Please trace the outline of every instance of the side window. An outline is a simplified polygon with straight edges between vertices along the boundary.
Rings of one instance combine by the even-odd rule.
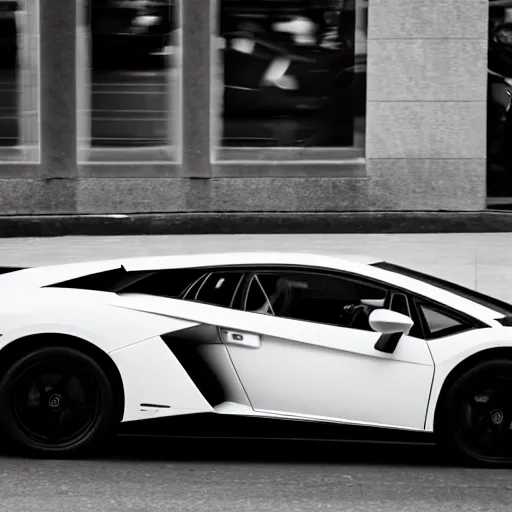
[[[276,316],[318,323],[348,327],[365,330],[372,330],[369,324],[368,317],[373,308],[372,304],[383,302],[388,292],[383,288],[350,279],[340,278],[318,273],[310,272],[261,272],[256,275],[257,282],[254,278],[248,289],[244,309],[248,311],[272,314]],[[261,286],[257,286],[258,281]]]
[[[428,331],[427,334],[428,338],[437,338],[452,335],[472,328],[472,326],[470,322],[462,318],[457,318],[453,315],[438,308],[425,304],[419,303],[418,306],[419,311],[422,316]]]
[[[195,282],[206,272],[204,270],[190,269],[175,269],[171,270],[166,270],[156,271],[141,279],[125,287],[120,291],[123,293],[136,293],[171,298],[178,298]]]
[[[225,307],[230,307],[233,298],[244,276],[243,272],[230,271],[226,272],[213,272],[203,269],[174,269],[172,270],[157,271],[124,288],[121,293],[137,293],[184,300],[189,301],[195,301]]]
[[[214,272],[207,277],[202,283],[195,296],[187,293],[187,299],[218,306],[225,307],[230,307],[234,296],[243,278],[243,273],[237,272]]]

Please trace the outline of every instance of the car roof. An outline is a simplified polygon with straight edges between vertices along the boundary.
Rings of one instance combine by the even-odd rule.
[[[237,251],[204,253],[164,256],[131,258],[122,260],[122,265],[127,271],[138,270],[149,270],[170,267],[176,268],[185,267],[232,265],[284,264],[301,264],[309,266],[315,266],[332,265],[336,268],[352,264],[361,265],[369,265],[382,261],[374,257],[357,254],[343,254],[324,252],[293,251]]]
[[[0,276],[1,284],[25,285],[41,287],[84,276],[123,267],[127,271],[145,271],[167,269],[172,269],[234,265],[284,264],[339,268],[349,270],[362,265],[369,265],[381,260],[363,255],[346,255],[342,257],[334,253],[313,253],[293,251],[231,251],[223,252],[176,254],[163,256],[133,257],[72,263],[35,267],[5,274]]]

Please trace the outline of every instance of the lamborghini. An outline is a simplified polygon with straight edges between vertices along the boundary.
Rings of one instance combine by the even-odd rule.
[[[31,456],[84,456],[125,425],[142,424],[157,419],[177,420],[209,417],[242,418],[248,421],[290,421],[299,424],[324,424],[432,434],[441,447],[466,463],[501,467],[512,463],[512,305],[461,286],[392,263],[365,256],[279,252],[232,252],[219,254],[195,254],[137,258],[2,270],[0,277],[0,424],[4,437]]]

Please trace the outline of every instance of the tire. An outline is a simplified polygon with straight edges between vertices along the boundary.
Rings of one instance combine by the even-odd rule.
[[[110,431],[113,423],[114,397],[109,379],[99,364],[91,357],[76,349],[58,346],[35,349],[14,363],[8,370],[0,382],[0,425],[5,433],[27,455],[49,458],[72,457],[89,453],[98,446]]]
[[[435,434],[440,447],[457,462],[472,465],[488,467],[512,467],[512,360],[504,359],[496,359],[482,362],[473,367],[457,379],[442,398],[436,415]]]

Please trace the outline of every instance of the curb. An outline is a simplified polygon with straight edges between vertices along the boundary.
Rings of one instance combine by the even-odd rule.
[[[290,213],[286,212],[272,213],[168,213],[109,215],[44,215],[22,216],[0,216],[0,237],[50,237],[76,235],[104,236],[121,235],[218,234],[257,234],[366,233],[457,233],[512,232],[512,211],[487,210],[474,212],[356,212]]]

